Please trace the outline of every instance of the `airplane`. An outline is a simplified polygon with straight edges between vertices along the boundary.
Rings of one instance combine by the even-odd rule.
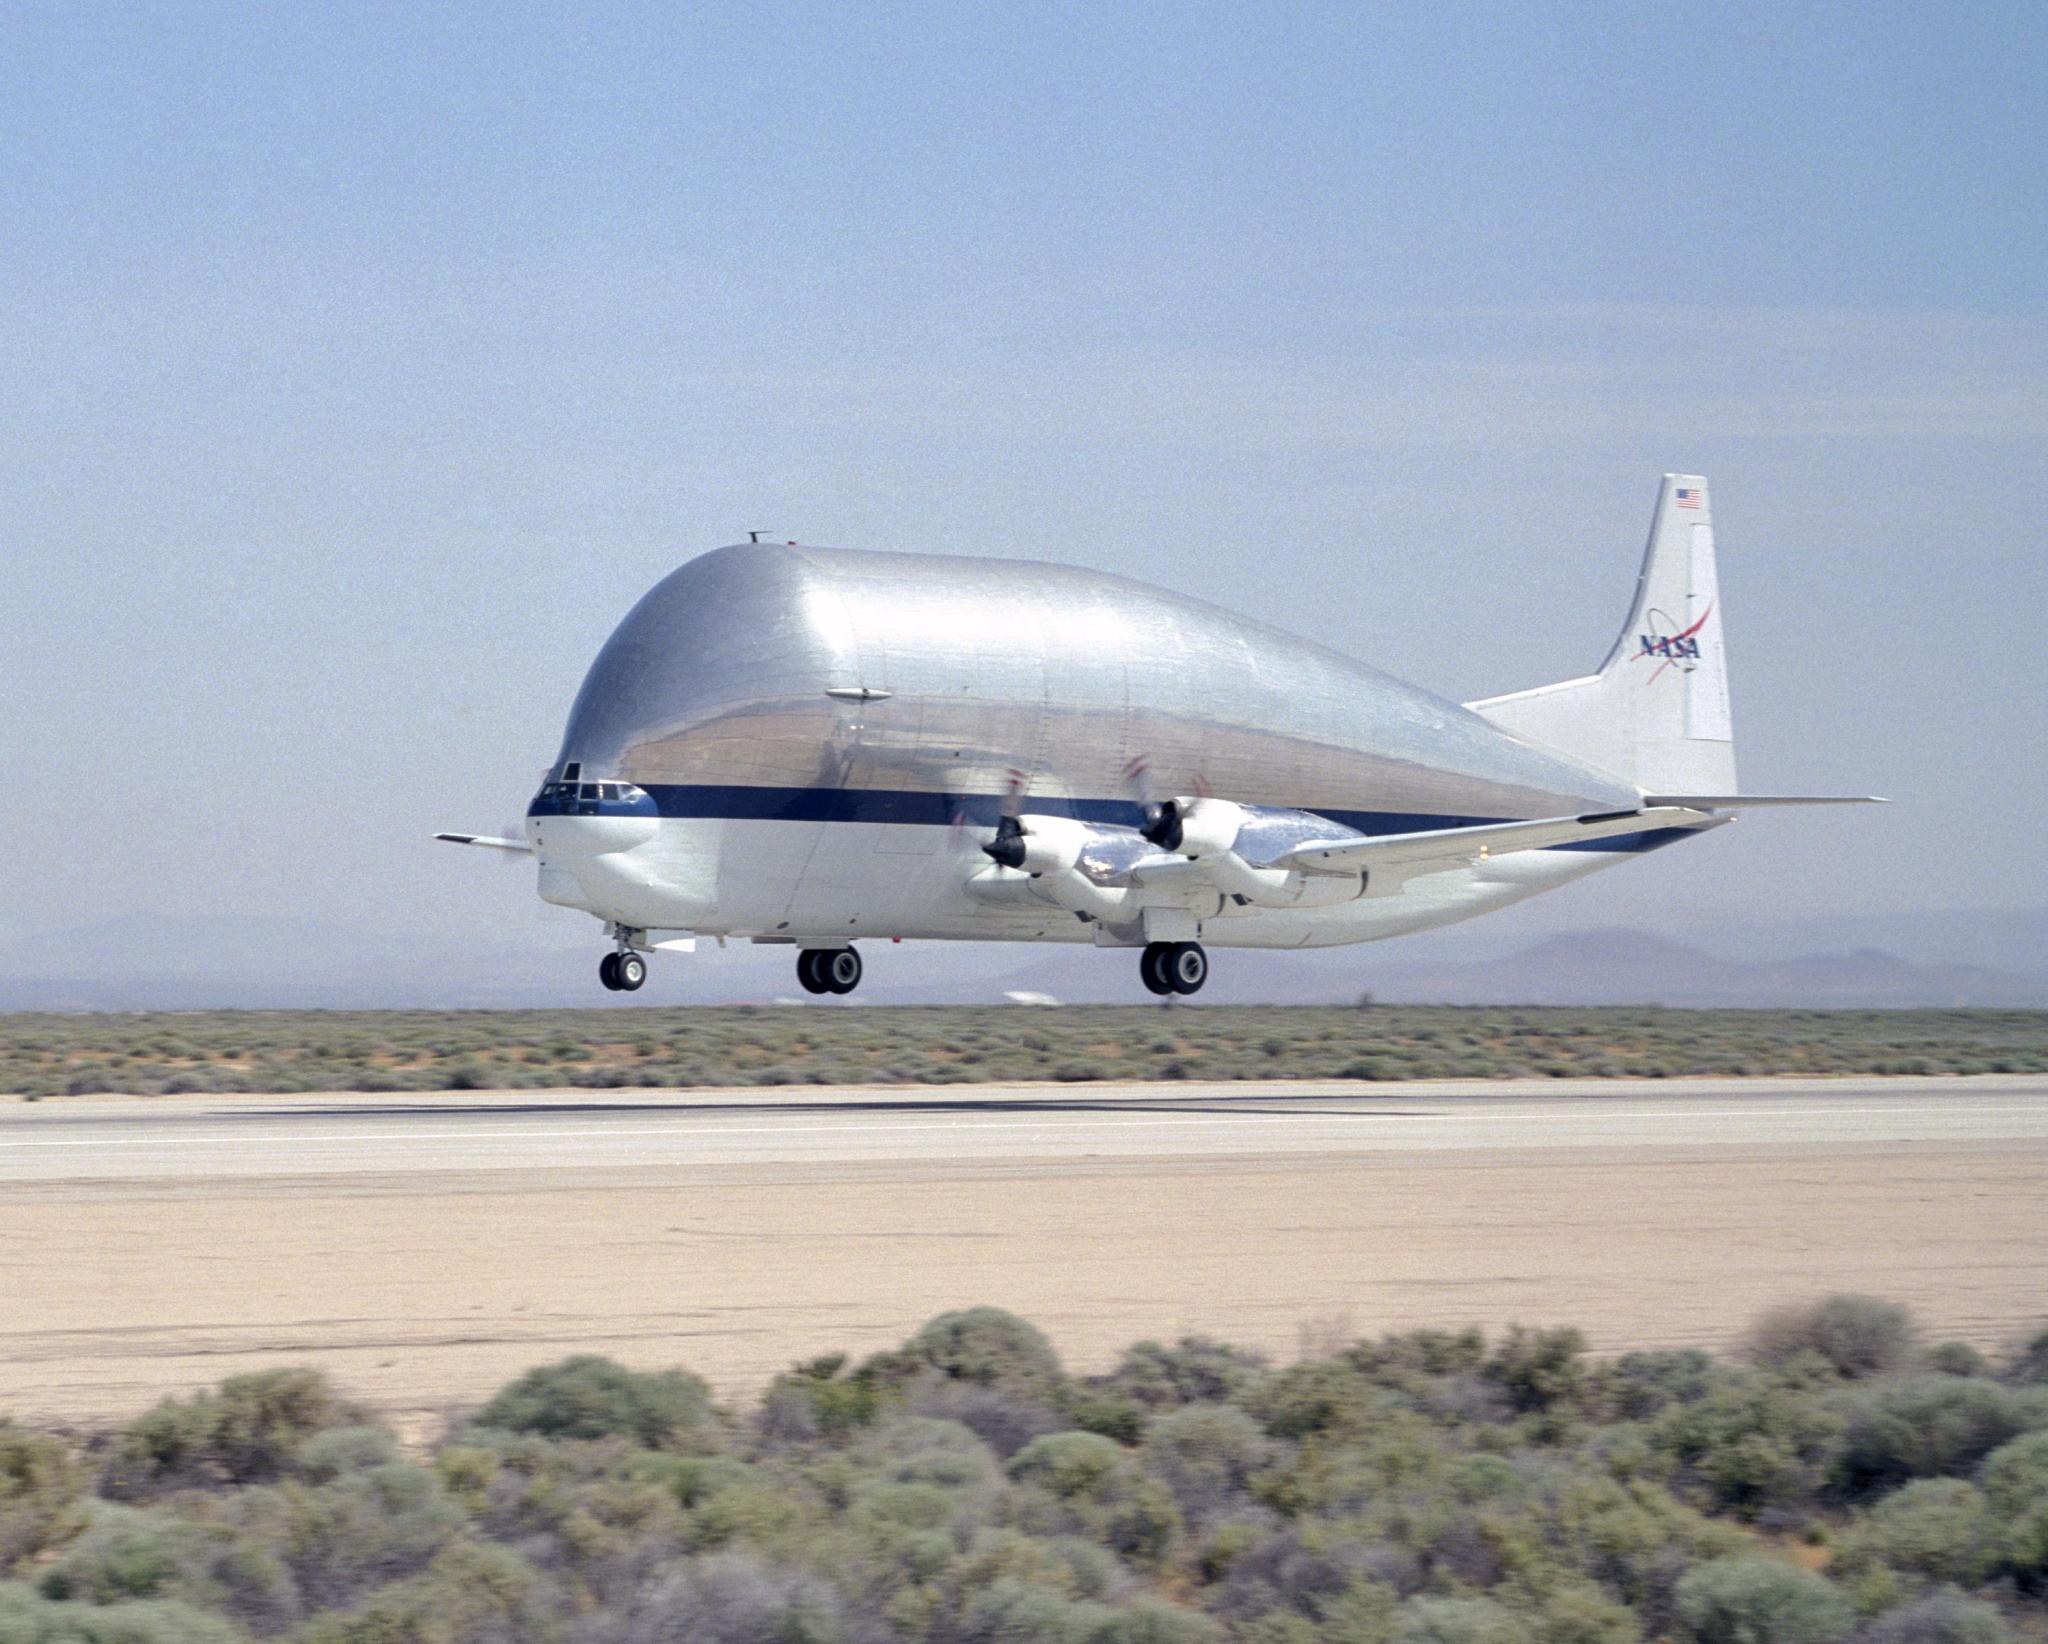
[[[1460,705],[1404,683],[1326,647],[1168,589],[1068,564],[745,542],[690,559],[637,602],[598,654],[574,701],[561,745],[515,838],[443,832],[437,839],[533,857],[541,898],[604,921],[603,986],[630,993],[647,982],[649,954],[712,938],[794,947],[800,985],[811,994],[850,994],[864,975],[859,941],[910,939],[1079,943],[1136,951],[1142,984],[1156,996],[1193,996],[1208,978],[1208,948],[1313,948],[1377,940],[1470,918],[1726,824],[1743,808],[1879,802],[1871,796],[1745,795],[1738,791],[1708,484],[1698,475],[1663,477],[1629,618],[1599,669],[1578,678]]]

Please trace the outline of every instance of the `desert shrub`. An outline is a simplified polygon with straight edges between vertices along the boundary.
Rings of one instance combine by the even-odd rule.
[[[329,1426],[358,1424],[360,1414],[340,1400],[320,1373],[293,1367],[230,1378],[215,1392],[202,1392],[187,1400],[167,1399],[121,1431],[99,1488],[111,1499],[139,1499],[169,1490],[258,1482],[283,1475],[306,1440]]]
[[[1080,1644],[1218,1644],[1221,1635],[1213,1622],[1199,1614],[1158,1600],[1141,1599],[1127,1606],[1106,1611],[1100,1606],[1089,1606],[1081,1625]]]
[[[1924,1357],[1925,1367],[1935,1373],[1963,1377],[1979,1377],[1991,1374],[1991,1366],[1982,1353],[1967,1343],[1959,1341],[1947,1341],[1930,1347]]]
[[[513,1552],[498,1548],[457,1542],[416,1577],[378,1591],[358,1612],[320,1614],[294,1635],[293,1644],[518,1644],[525,1640],[553,1640],[558,1634],[550,1602],[538,1574]]]
[[[364,1425],[335,1428],[316,1434],[299,1449],[296,1467],[300,1475],[316,1482],[325,1482],[344,1473],[362,1471],[399,1461],[400,1455],[396,1439],[383,1428]]]
[[[1536,1621],[1536,1634],[1540,1644],[1640,1644],[1643,1634],[1638,1618],[1630,1608],[1613,1600],[1597,1587],[1581,1582],[1565,1583],[1546,1597]]]
[[[710,1417],[709,1393],[703,1381],[685,1371],[635,1372],[600,1356],[580,1355],[529,1371],[499,1392],[473,1419],[477,1426],[565,1439],[627,1438],[644,1447],[656,1449],[704,1426]]]
[[[1915,1480],[1886,1496],[1841,1538],[1835,1561],[1846,1575],[1873,1563],[1938,1582],[1974,1587],[1987,1578],[1998,1563],[1998,1550],[1984,1496],[1976,1487],[1957,1478]]]
[[[1847,1636],[1855,1619],[1847,1599],[1824,1579],[1768,1558],[1747,1554],[1710,1561],[1688,1572],[1677,1585],[1676,1610],[1686,1635],[1702,1644],[1830,1644]]]
[[[845,1604],[838,1590],[814,1575],[770,1564],[746,1552],[728,1552],[690,1562],[658,1575],[614,1614],[602,1618],[587,1630],[591,1644],[669,1644],[678,1639],[694,1644],[836,1644],[843,1632]]]
[[[1395,1406],[1393,1397],[1376,1382],[1341,1359],[1323,1359],[1297,1364],[1269,1374],[1248,1390],[1241,1402],[1272,1434],[1285,1438],[1299,1438],[1313,1434],[1360,1434]]]
[[[1156,1417],[1149,1427],[1141,1449],[1144,1468],[1167,1486],[1183,1510],[1195,1518],[1210,1513],[1242,1495],[1252,1474],[1273,1459],[1276,1447],[1249,1415],[1230,1406],[1194,1405]]]
[[[939,1315],[924,1325],[908,1343],[906,1351],[941,1371],[947,1377],[975,1385],[1040,1396],[1050,1394],[1064,1378],[1060,1363],[1049,1341],[1033,1324],[1001,1309],[983,1306]]]
[[[44,1599],[19,1583],[0,1583],[0,1640],[7,1644],[242,1644],[245,1635],[223,1619],[176,1601],[133,1601],[101,1606],[87,1606]]]
[[[2048,1425],[2048,1397],[2031,1390],[2015,1390],[1990,1381],[1926,1376],[1871,1385],[1849,1403],[1835,1471],[1838,1484],[1853,1495],[1884,1490],[1908,1479],[1968,1474],[1993,1450],[2031,1428]]]
[[[1677,1463],[1677,1481],[1683,1489],[1704,1493],[1709,1502],[1749,1517],[1768,1507],[1804,1504],[1811,1499],[1823,1479],[1842,1420],[1816,1392],[1765,1376],[1731,1378],[1711,1388],[1704,1397],[1668,1408],[1652,1427],[1653,1444]]]
[[[1584,1391],[1587,1373],[1583,1358],[1586,1343],[1580,1331],[1571,1328],[1538,1330],[1515,1325],[1481,1368],[1483,1378],[1503,1388],[1518,1412],[1542,1411],[1577,1399]]]
[[[2035,1432],[2003,1446],[1986,1460],[1981,1474],[1983,1488],[1998,1526],[2005,1561],[2020,1580],[2033,1589],[2048,1587],[2048,1432]]]
[[[1794,1304],[1768,1310],[1752,1325],[1746,1346],[1753,1361],[1767,1365],[1785,1364],[1804,1354],[1814,1354],[1847,1380],[1887,1374],[1905,1367],[1913,1356],[1916,1334],[1908,1311],[1898,1305],[1860,1294],[1839,1294],[1811,1304]]]
[[[1418,1598],[1407,1601],[1396,1614],[1390,1644],[1533,1644],[1533,1635],[1527,1623],[1497,1602],[1484,1598]]]
[[[1701,1398],[1720,1373],[1711,1356],[1698,1349],[1634,1352],[1623,1356],[1607,1369],[1601,1388],[1617,1413],[1633,1421],[1652,1418],[1671,1405]]]
[[[82,1533],[42,1575],[37,1586],[45,1597],[60,1600],[72,1599],[103,1605],[124,1600],[171,1596],[193,1567],[201,1563],[203,1533],[195,1526],[171,1517],[115,1506],[100,1506]]]
[[[1011,1478],[1040,1485],[1061,1497],[1100,1499],[1125,1465],[1124,1453],[1112,1440],[1090,1433],[1076,1431],[1046,1435],[1033,1440],[1010,1461],[1007,1471]]]
[[[1434,1378],[1479,1373],[1487,1357],[1485,1339],[1478,1329],[1469,1328],[1455,1332],[1425,1329],[1383,1336],[1377,1341],[1352,1343],[1341,1355],[1346,1362],[1368,1376],[1395,1386],[1408,1386],[1414,1376]]]
[[[834,1354],[799,1364],[774,1380],[764,1394],[756,1420],[759,1430],[773,1443],[799,1443],[821,1438],[839,1444],[875,1421],[890,1401],[893,1391],[880,1377],[868,1372],[846,1374],[847,1356]]]
[[[79,1497],[83,1483],[82,1471],[68,1446],[53,1436],[31,1432],[0,1418],[0,1573],[66,1535],[80,1519]]]
[[[1045,1404],[1028,1395],[1015,1393],[1005,1386],[985,1386],[969,1382],[945,1381],[918,1389],[908,1406],[917,1415],[959,1423],[977,1435],[1000,1457],[1009,1458],[1038,1437],[1061,1430],[1066,1424]]]
[[[1170,1347],[1149,1340],[1128,1349],[1106,1383],[1148,1407],[1231,1401],[1265,1372],[1267,1362],[1263,1356],[1200,1336],[1187,1336]]]
[[[2006,1356],[2000,1372],[2006,1380],[2025,1385],[2048,1384],[2048,1329],[2043,1329],[2012,1348]]]
[[[1951,1592],[1934,1593],[1885,1614],[1860,1634],[1861,1644],[2008,1644],[2012,1636],[1994,1607]]]
[[[246,1531],[272,1538],[281,1546],[305,1605],[314,1610],[348,1605],[388,1582],[411,1576],[431,1562],[460,1530],[467,1516],[442,1490],[432,1471],[399,1461],[341,1475],[323,1486],[288,1485],[270,1495],[245,1498],[238,1517]]]

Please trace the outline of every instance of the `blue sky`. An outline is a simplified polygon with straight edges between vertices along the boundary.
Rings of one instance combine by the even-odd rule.
[[[1675,922],[1771,911],[2048,904],[2033,819],[2048,808],[2040,500],[2048,482],[2048,45],[2037,7],[1988,5],[1251,7],[95,6],[14,6],[0,72],[0,623],[8,687],[0,749],[17,778],[0,935],[138,913],[284,913],[435,934],[573,934],[513,877],[424,842],[437,826],[494,826],[519,813],[590,655],[633,598],[674,563],[758,526],[820,543],[1061,557],[1172,584],[1308,633],[1451,696],[1472,697],[1580,672],[1621,621],[1658,473],[1698,469],[1714,481],[1745,779],[1752,787],[1878,789],[1900,801],[1877,815],[1765,817],[1547,901],[1554,923]]]

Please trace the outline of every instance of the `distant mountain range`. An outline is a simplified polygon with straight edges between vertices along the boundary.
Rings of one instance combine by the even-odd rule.
[[[593,974],[601,943],[439,944],[305,921],[221,918],[110,921],[0,948],[0,1010],[111,1010],[234,1008],[485,1008],[759,1002],[797,996],[790,948],[703,944],[695,955],[658,955],[651,987],[630,1000],[601,991]],[[1675,1007],[1889,1008],[1910,1006],[2048,1008],[2048,976],[1946,959],[1912,961],[1869,945],[1836,952],[1804,949],[1794,928],[1719,935],[1719,953],[1638,928],[1588,930],[1546,935],[1503,953],[1468,928],[1361,947],[1300,952],[1218,950],[1205,1002],[1350,1003],[1366,992],[1387,1003],[1658,1004]],[[867,945],[869,975],[858,998],[873,1003],[991,1003],[1021,993],[1079,1003],[1144,1002],[1133,954],[1088,948],[876,943]],[[2030,951],[2048,954],[2048,910],[2034,917],[2045,939]],[[2010,930],[2002,930],[2001,947],[2024,952]]]
[[[1390,962],[1382,979],[1371,984],[1377,998],[1412,1002],[1569,1004],[1650,1003],[1696,1007],[1782,1007],[1875,1008],[1913,1006],[2048,1007],[2048,981],[1963,964],[1915,964],[1873,948],[1775,959],[1727,959],[1641,929],[1620,929],[1555,935],[1499,961],[1429,964]]]

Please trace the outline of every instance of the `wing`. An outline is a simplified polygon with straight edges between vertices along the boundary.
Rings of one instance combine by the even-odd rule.
[[[1668,828],[1701,828],[1726,820],[1686,806],[1662,805],[1643,809],[1311,842],[1283,854],[1272,865],[1312,873],[1355,873],[1390,867],[1412,872],[1426,865],[1456,866],[1492,856]]]
[[[434,835],[435,840],[465,845],[477,846],[517,853],[532,854],[532,845],[524,840],[446,832]]]
[[[1833,805],[1838,804],[1881,804],[1889,801],[1877,796],[1736,795],[1646,795],[1645,805],[1731,810],[1756,807]]]

